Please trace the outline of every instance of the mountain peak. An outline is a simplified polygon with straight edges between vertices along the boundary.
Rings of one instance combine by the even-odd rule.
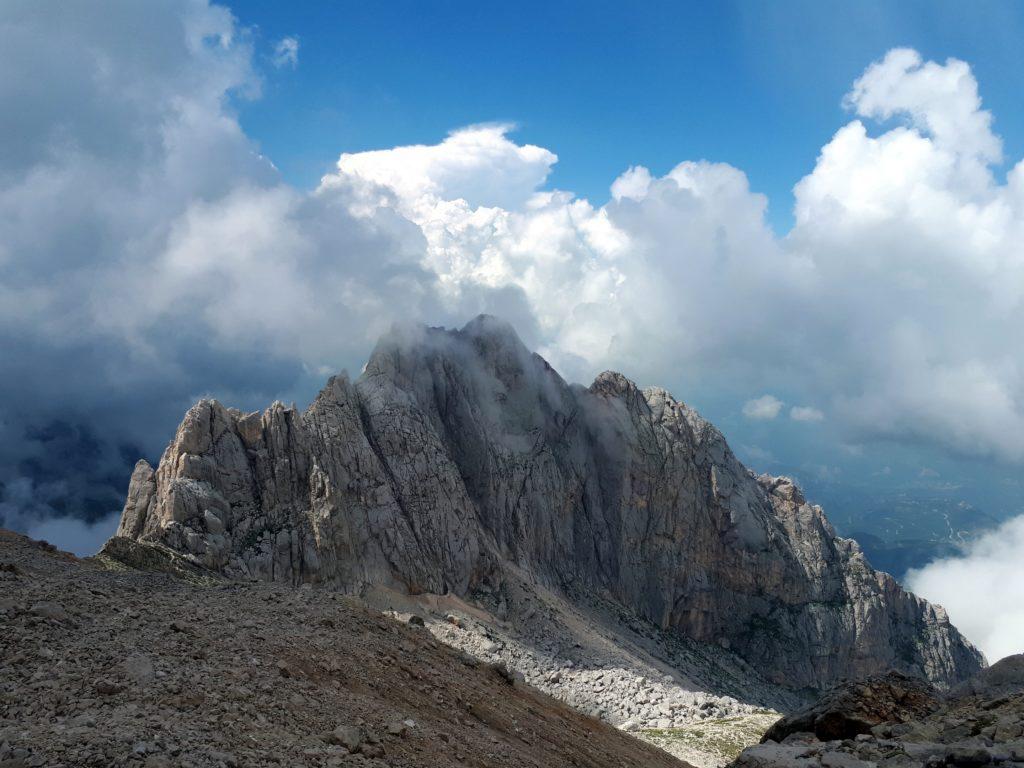
[[[605,594],[627,611],[691,641],[728,648],[777,684],[796,688],[825,686],[838,679],[893,668],[945,685],[959,681],[980,667],[982,658],[936,610],[866,564],[857,550],[837,538],[820,508],[810,505],[787,479],[757,479],[734,457],[721,433],[662,388],[639,388],[621,373],[603,372],[588,389],[570,387],[501,320],[480,315],[458,331],[398,325],[382,338],[357,382],[336,376],[305,415],[281,407],[246,416],[206,401],[191,410],[156,471],[140,467],[133,477],[121,534],[170,547],[194,562],[231,577],[329,585],[349,591],[381,586],[410,593],[467,595],[526,579],[566,596]]]

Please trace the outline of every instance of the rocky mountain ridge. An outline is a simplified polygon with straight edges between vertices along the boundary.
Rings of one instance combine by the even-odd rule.
[[[719,431],[661,388],[641,389],[619,373],[603,373],[587,388],[567,385],[543,359],[527,350],[509,326],[482,316],[460,330],[397,328],[380,341],[358,380],[336,375],[304,414],[275,402],[266,412],[245,414],[205,399],[190,410],[155,470],[141,461],[134,472],[117,536],[166,546],[205,568],[236,578],[326,584],[354,593],[375,585],[404,592],[467,595],[482,588],[497,594],[516,572],[558,593],[600,592],[668,631],[731,650],[778,685],[819,689],[839,679],[894,669],[948,686],[981,669],[984,660],[949,622],[942,610],[904,591],[891,576],[871,570],[855,542],[837,537],[824,515],[787,478],[755,477],[738,462]]]

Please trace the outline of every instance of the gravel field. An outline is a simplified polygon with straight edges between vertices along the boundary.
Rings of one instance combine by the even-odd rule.
[[[177,578],[166,574],[113,569],[113,563],[78,559],[7,531],[0,533],[0,766],[128,766],[198,768],[257,766],[496,766],[550,768],[554,766],[663,767],[684,765],[668,754],[515,681],[512,673],[445,646],[422,627],[393,620],[353,599],[326,590]]]

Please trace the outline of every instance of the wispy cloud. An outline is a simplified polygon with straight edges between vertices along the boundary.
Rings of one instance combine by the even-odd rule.
[[[814,407],[808,406],[795,406],[790,409],[790,418],[795,421],[802,422],[819,422],[824,419],[824,415],[822,411]]]
[[[272,59],[274,66],[278,68],[289,67],[294,69],[298,65],[299,43],[298,37],[292,36],[286,36],[277,42],[274,48]]]

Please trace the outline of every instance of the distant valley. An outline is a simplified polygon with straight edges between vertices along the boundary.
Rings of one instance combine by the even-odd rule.
[[[1002,523],[1006,516],[992,514],[965,501],[962,489],[944,490],[916,489],[868,491],[835,486],[821,486],[808,491],[820,500],[839,535],[857,539],[872,566],[902,579],[910,568],[919,568],[936,559],[956,555],[963,545]]]

